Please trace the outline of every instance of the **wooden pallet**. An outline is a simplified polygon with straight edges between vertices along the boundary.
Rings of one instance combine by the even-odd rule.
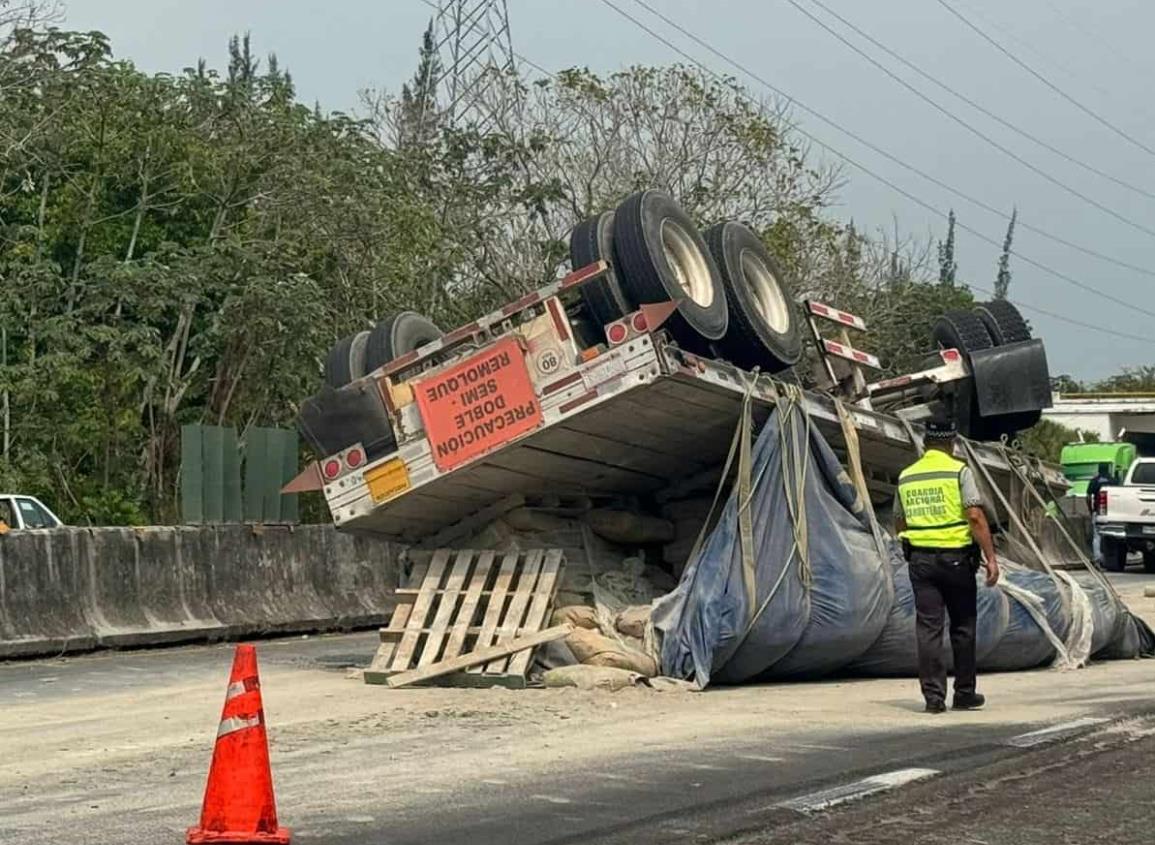
[[[366,683],[383,684],[399,673],[435,667],[457,658],[541,632],[549,619],[564,560],[562,549],[540,549],[506,552],[438,549],[425,562],[417,561],[405,584],[396,591],[398,602],[388,626],[380,630],[381,645],[364,675]],[[431,679],[427,682],[455,686],[491,686],[524,687],[533,649],[525,649],[470,668]]]

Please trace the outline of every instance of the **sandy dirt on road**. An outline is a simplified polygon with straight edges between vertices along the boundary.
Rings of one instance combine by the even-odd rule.
[[[417,796],[444,796],[466,785],[532,779],[534,772],[586,762],[611,764],[615,756],[683,749],[746,738],[779,737],[801,745],[835,729],[862,733],[928,726],[913,679],[847,680],[818,683],[719,689],[701,693],[629,689],[614,693],[568,689],[533,690],[387,689],[347,677],[344,670],[289,662],[262,666],[262,685],[280,801],[306,817],[311,807],[319,812],[356,814],[369,796],[385,812],[404,812]],[[50,842],[52,827],[110,816],[155,817],[158,830],[195,821],[226,679],[219,667],[141,690],[101,692],[32,702],[7,701],[0,712],[0,842]],[[979,683],[992,704],[986,711],[939,717],[969,724],[1038,723],[1076,717],[1099,705],[1155,699],[1155,663],[1123,660],[1069,672],[1045,670],[984,676]],[[1140,579],[1124,588],[1133,610],[1155,622],[1155,599],[1143,599]]]

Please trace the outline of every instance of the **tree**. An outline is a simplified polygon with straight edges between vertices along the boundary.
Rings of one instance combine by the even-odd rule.
[[[938,277],[939,283],[943,285],[954,285],[957,272],[957,263],[955,259],[955,234],[956,218],[954,210],[950,209],[948,216],[948,224],[946,240],[938,243],[937,249],[939,270]]]
[[[1009,264],[1011,255],[1014,230],[1017,218],[1017,207],[1014,207],[1010,218],[998,264],[998,272],[994,289],[994,299],[999,300],[1006,299],[1011,281],[1011,272]]]
[[[1019,438],[1024,450],[1047,462],[1060,463],[1062,447],[1070,443],[1087,442],[1098,442],[1098,435],[1094,432],[1072,429],[1047,419],[1043,419],[1030,429],[1021,433]]]
[[[433,21],[430,20],[424,33],[420,50],[418,67],[411,82],[403,85],[397,124],[397,147],[426,146],[435,139],[441,128],[441,117],[438,110],[437,89],[442,70],[435,42]]]

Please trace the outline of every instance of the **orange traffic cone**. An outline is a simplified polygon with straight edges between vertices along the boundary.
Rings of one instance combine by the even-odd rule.
[[[255,646],[245,644],[237,646],[207,783],[199,826],[187,830],[187,845],[202,843],[227,843],[231,845],[248,845],[252,843],[276,843],[286,845],[290,840],[290,830],[278,827],[260,688]]]

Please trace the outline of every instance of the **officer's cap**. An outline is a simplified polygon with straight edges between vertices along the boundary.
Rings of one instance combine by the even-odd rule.
[[[957,435],[957,428],[953,420],[945,418],[933,418],[926,423],[925,430],[925,436],[927,440],[946,441],[954,439]]]

